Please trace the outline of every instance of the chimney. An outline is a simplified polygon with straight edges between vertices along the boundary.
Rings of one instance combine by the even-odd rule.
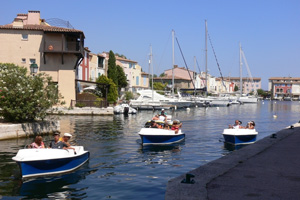
[[[178,68],[178,65],[174,65],[174,68]]]
[[[14,28],[23,28],[23,20],[18,18],[15,18],[12,24]]]
[[[34,25],[40,25],[40,11],[28,11],[28,19],[27,24]]]

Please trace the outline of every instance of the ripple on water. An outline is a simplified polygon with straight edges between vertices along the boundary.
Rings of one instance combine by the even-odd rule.
[[[16,140],[0,141],[0,195],[17,199],[24,197],[28,198],[87,199],[153,199],[153,197],[163,200],[166,186],[168,180],[209,162],[240,148],[223,143],[222,132],[228,125],[233,123],[235,119],[240,119],[244,125],[250,120],[254,120],[257,124],[256,128],[259,132],[258,139],[265,137],[299,120],[300,106],[299,102],[278,102],[274,104],[265,100],[265,104],[247,105],[204,109],[205,108],[192,108],[188,113],[186,110],[168,111],[175,118],[180,119],[183,123],[183,130],[186,134],[186,139],[179,144],[167,146],[148,146],[144,147],[140,145],[140,139],[137,133],[146,121],[154,115],[153,111],[140,112],[136,115],[126,117],[122,115],[112,116],[61,116],[61,131],[73,133],[72,142],[83,146],[91,152],[90,160],[78,170],[68,174],[45,178],[34,178],[24,182],[20,178],[20,172],[16,163],[12,162],[11,158],[16,154],[17,150],[32,142],[33,138]],[[52,136],[45,136],[44,140],[51,140]],[[272,118],[274,113],[278,115],[277,119]]]

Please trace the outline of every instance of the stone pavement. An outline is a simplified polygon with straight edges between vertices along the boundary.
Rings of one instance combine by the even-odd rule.
[[[295,124],[295,129],[284,129],[275,134],[277,138],[267,137],[255,143],[209,163],[189,172],[194,175],[195,184],[185,184],[180,182],[185,178],[185,174],[173,179],[168,182],[167,189],[165,197],[167,200],[184,199],[235,200],[270,199],[300,199],[300,124]]]

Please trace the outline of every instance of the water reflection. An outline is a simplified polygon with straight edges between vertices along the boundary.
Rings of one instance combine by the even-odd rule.
[[[71,185],[75,184],[82,180],[86,178],[86,176],[90,174],[96,172],[92,170],[92,171],[81,169],[73,173],[65,174],[60,176],[48,177],[43,177],[32,179],[28,179],[23,182],[19,190],[19,194],[24,197],[29,199],[36,198],[46,198],[65,199],[74,198],[78,197],[83,198],[87,197],[86,192],[89,186],[85,186],[81,188],[73,188]],[[84,168],[88,165],[85,164]]]

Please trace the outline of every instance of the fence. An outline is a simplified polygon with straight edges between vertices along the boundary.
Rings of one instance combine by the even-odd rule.
[[[108,107],[108,102],[105,100],[99,101],[83,100],[71,100],[71,107],[97,107],[99,108]]]

